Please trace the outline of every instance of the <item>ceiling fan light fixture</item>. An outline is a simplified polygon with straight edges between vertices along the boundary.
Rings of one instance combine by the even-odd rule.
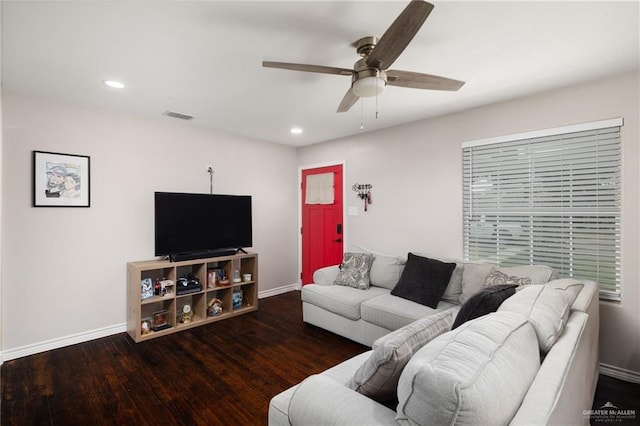
[[[382,78],[375,76],[371,76],[358,79],[353,84],[353,91],[356,96],[361,97],[372,97],[381,94],[386,86],[386,81]]]

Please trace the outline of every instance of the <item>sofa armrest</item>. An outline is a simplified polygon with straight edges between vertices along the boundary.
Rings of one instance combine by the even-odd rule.
[[[320,375],[312,375],[306,379],[299,385],[291,399],[289,407],[289,419],[292,425],[322,424],[327,425],[384,425],[395,424],[396,413],[392,410],[328,377]]]
[[[324,267],[317,270],[313,273],[313,283],[320,285],[332,285],[336,278],[339,272],[339,265],[334,265],[330,266]]]
[[[598,334],[599,324],[583,312],[572,312],[560,337],[546,356],[516,414],[510,422],[511,426],[521,425],[525,426],[542,424],[547,425],[589,425],[589,416],[584,413],[592,407],[599,370],[598,357]]]

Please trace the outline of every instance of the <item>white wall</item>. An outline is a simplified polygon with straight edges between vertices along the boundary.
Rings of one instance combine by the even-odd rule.
[[[617,117],[625,118],[622,132],[623,154],[623,182],[622,301],[618,303],[601,302],[601,362],[616,368],[620,376],[632,371],[640,379],[640,250],[640,209],[639,90],[639,74],[635,72],[610,79],[474,109],[463,112],[298,149],[298,166],[346,158],[347,205],[360,208],[360,215],[346,217],[345,231],[348,242],[380,251],[401,255],[414,251],[447,257],[462,258],[462,176],[461,145],[464,141]],[[373,202],[367,213],[363,213],[361,202],[350,188],[355,182],[373,184]],[[379,101],[384,115],[384,97]]]
[[[209,192],[209,176],[205,167],[210,164],[214,167],[214,193],[253,195],[254,252],[259,253],[260,280],[258,292],[267,293],[297,282],[297,165],[295,148],[221,134],[187,125],[179,121],[161,116],[156,120],[147,120],[12,94],[4,92],[3,96],[4,136],[4,182],[2,202],[3,224],[2,318],[3,356],[8,359],[70,342],[123,329],[126,318],[126,262],[153,258],[153,191]],[[40,150],[91,156],[91,208],[31,208],[32,150]]]
[[[3,141],[2,110],[2,80],[1,51],[0,53],[0,224],[2,223],[2,181],[3,183],[2,174]],[[2,227],[0,226],[0,364],[2,364],[1,348],[2,348],[2,272]],[[2,8],[0,4],[0,22],[2,22]],[[0,30],[0,51],[2,45],[1,34]]]
[[[640,219],[639,76],[637,72],[609,79],[384,130],[298,149],[238,138],[188,126],[168,119],[146,120],[11,94],[3,92],[2,207],[2,350],[5,360],[62,343],[79,334],[80,341],[95,331],[122,328],[125,321],[126,262],[153,257],[152,194],[154,190],[209,192],[206,164],[215,165],[214,190],[221,193],[246,193],[254,196],[254,251],[260,253],[260,292],[267,292],[297,282],[297,169],[304,165],[346,160],[347,205],[360,208],[360,215],[345,218],[345,237],[350,243],[401,255],[414,251],[452,257],[462,256],[461,154],[460,145],[462,141],[623,116],[623,298],[621,303],[601,302],[601,361],[622,375],[629,373],[636,379],[640,373]],[[31,153],[34,149],[91,155],[92,205],[89,209],[31,208]],[[366,214],[350,186],[357,182],[373,184],[373,203]]]

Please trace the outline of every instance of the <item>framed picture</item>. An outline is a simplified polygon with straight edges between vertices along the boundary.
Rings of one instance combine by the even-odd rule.
[[[90,157],[86,156],[38,151],[33,151],[33,207],[90,207]]]

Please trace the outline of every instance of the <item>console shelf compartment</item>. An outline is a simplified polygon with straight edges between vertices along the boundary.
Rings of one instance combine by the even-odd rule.
[[[127,332],[135,342],[139,342],[177,332],[258,310],[258,254],[252,253],[217,257],[173,262],[162,260],[137,261],[127,263]],[[155,284],[156,280],[171,280],[174,285],[170,292],[164,295],[156,295],[142,300],[141,281],[149,278]],[[208,271],[224,271],[226,277],[232,277],[235,269],[239,271],[241,278],[250,273],[251,279],[246,281],[234,282],[224,285],[210,283]],[[198,279],[202,287],[200,291],[184,294],[176,294],[176,280],[189,275]],[[222,304],[222,311],[210,316],[209,304],[218,299]],[[242,295],[242,304],[234,309],[234,292]],[[154,319],[165,323],[154,332]],[[185,311],[191,314],[191,318],[183,321],[185,304],[189,306]]]

